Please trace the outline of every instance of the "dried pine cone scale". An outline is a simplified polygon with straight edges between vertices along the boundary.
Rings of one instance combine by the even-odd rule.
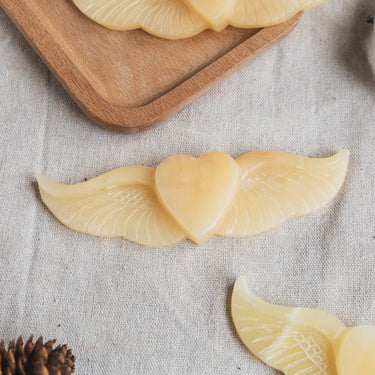
[[[67,345],[60,345],[53,349],[56,340],[49,340],[44,345],[42,336],[34,344],[32,335],[25,345],[21,337],[16,341],[9,342],[7,351],[3,340],[0,343],[0,375],[71,375],[75,370],[75,358],[72,354],[72,351],[67,349]]]

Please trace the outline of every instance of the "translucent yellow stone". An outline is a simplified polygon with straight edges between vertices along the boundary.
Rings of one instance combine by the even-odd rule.
[[[73,230],[87,234],[103,237],[123,237],[141,244],[151,246],[167,246],[182,241],[186,236],[161,206],[156,197],[153,187],[155,170],[151,168],[145,167],[125,167],[110,172],[88,181],[73,185],[65,185],[53,183],[41,174],[37,177],[42,200],[60,222]]]
[[[128,30],[140,28],[151,34],[164,38],[175,39],[190,37],[198,33],[207,28],[206,22],[186,5],[183,0],[73,0],[76,6],[87,16],[96,22],[110,29],[119,30]]]
[[[217,234],[237,237],[258,234],[281,225],[288,218],[310,214],[318,210],[328,203],[342,186],[346,173],[349,157],[349,150],[343,150],[330,158],[308,158],[280,152],[263,151],[251,152],[239,157],[236,161],[242,172],[239,188],[232,206],[219,230],[218,228]]]
[[[185,0],[185,2],[207,22],[208,26],[216,31],[220,31],[228,25],[232,16],[234,9],[237,0]]]
[[[215,234],[227,236],[249,236],[272,228],[280,224],[290,217],[312,213],[327,203],[339,191],[345,176],[348,162],[349,152],[345,150],[327,159],[311,159],[289,154],[273,152],[255,152],[249,153],[235,160],[224,152],[212,152],[197,158],[184,155],[174,155],[163,162],[155,169],[144,167],[126,167],[118,169],[81,184],[71,185],[59,185],[48,180],[43,176],[39,176],[38,181],[42,199],[55,216],[65,225],[77,231],[98,236],[108,237],[121,236],[135,242],[151,246],[164,246],[173,244],[187,238],[199,244]]]
[[[87,16],[96,22],[110,29],[119,30],[128,30],[140,28],[156,36],[172,39],[178,39],[192,36],[208,28],[219,31],[230,24],[237,27],[257,28],[281,23],[287,20],[302,10],[316,6],[324,2],[326,0],[73,0],[76,6]]]
[[[156,190],[161,203],[186,233],[188,237],[197,243],[201,243],[211,236],[229,208],[237,189],[239,169],[233,158],[223,152],[211,152],[197,159],[184,155],[172,156],[159,165],[156,170]]]
[[[257,297],[249,291],[245,277],[240,277],[235,284],[232,297],[232,317],[237,333],[246,347],[258,358],[270,366],[288,375],[373,375],[375,370],[375,326],[368,326],[348,328],[337,318],[323,311],[315,309],[285,307],[269,304]]]
[[[375,326],[361,326],[349,329],[342,341],[338,357],[338,371],[339,375],[375,375]]]
[[[250,28],[255,28],[269,26],[281,23],[286,21],[302,10],[320,5],[326,0],[237,0],[230,20],[230,24],[237,27]]]

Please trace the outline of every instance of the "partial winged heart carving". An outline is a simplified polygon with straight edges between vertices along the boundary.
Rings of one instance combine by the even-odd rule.
[[[231,304],[232,316],[236,331],[244,345],[259,359],[273,368],[282,372],[286,375],[373,375],[375,370],[375,326],[365,325],[367,326],[348,327],[333,315],[318,309],[290,307],[269,304],[253,294],[248,288],[246,278],[242,276],[236,281],[233,291]]]
[[[42,175],[37,176],[42,200],[60,222],[72,229],[84,233],[102,237],[120,237],[149,246],[169,246],[187,238],[199,244],[204,242],[212,235],[239,237],[257,234],[278,226],[289,218],[313,213],[329,202],[342,186],[348,165],[349,151],[344,150],[333,156],[323,159],[308,158],[279,152],[261,151],[248,153],[235,160],[224,152],[212,152],[196,158],[184,155],[175,155],[165,160],[155,169],[142,166],[123,167],[82,183],[71,185],[55,184]]]
[[[73,2],[80,11],[95,22],[107,28],[115,30],[129,30],[140,28],[149,33],[163,38],[178,39],[190,37],[197,34],[206,29],[212,29],[216,31],[221,31],[228,25],[243,28],[259,28],[279,24],[288,20],[301,11],[321,4],[326,0],[198,0],[73,0]]]

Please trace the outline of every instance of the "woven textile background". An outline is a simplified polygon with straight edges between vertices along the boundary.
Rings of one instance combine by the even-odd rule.
[[[375,324],[375,81],[363,49],[372,27],[365,20],[375,12],[374,0],[329,0],[324,5],[306,12],[297,29],[280,44],[174,116],[155,128],[137,135],[121,135],[108,132],[91,122],[77,107],[4,13],[0,10],[0,314],[0,336],[9,341],[21,334],[26,337],[33,333],[63,343],[67,342],[77,356],[77,374],[105,375],[122,374],[237,374],[270,375],[276,373],[251,356],[235,335],[229,312],[229,303],[234,281],[240,275],[247,274],[251,290],[273,303],[321,308],[336,315],[348,325]],[[188,241],[169,248],[146,248],[121,239],[101,239],[73,232],[57,222],[42,203],[36,188],[36,174],[43,173],[56,182],[75,183],[121,166],[138,164],[155,166],[171,154],[182,153],[197,156],[212,150],[225,151],[235,157],[252,150],[275,150],[316,157],[329,156],[343,148],[351,149],[351,157],[348,175],[343,188],[331,204],[314,215],[290,220],[282,227],[257,236],[243,239],[212,238],[200,247]]]

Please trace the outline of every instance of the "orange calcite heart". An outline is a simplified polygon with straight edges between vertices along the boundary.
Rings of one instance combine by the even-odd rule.
[[[196,159],[185,155],[178,155],[168,158],[157,167],[155,177],[156,192],[163,206],[172,216],[185,232],[190,239],[197,243],[202,243],[213,233],[216,227],[228,210],[237,190],[239,169],[235,161],[228,154],[220,152],[211,152]]]
[[[338,364],[338,371],[339,375],[375,375],[375,326],[360,326],[348,329],[348,332],[345,334],[340,347],[337,364]]]
[[[186,4],[190,7],[196,12],[207,22],[208,26],[216,31],[220,31],[227,26],[234,10],[234,7],[237,1],[238,0],[185,0]]]

